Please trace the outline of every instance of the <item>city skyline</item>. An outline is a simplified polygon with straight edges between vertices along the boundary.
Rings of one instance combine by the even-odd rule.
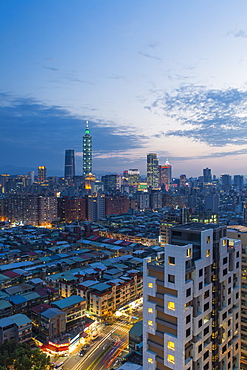
[[[168,158],[173,167],[175,178],[185,172],[188,177],[201,174],[203,168],[209,167],[218,177],[221,173],[246,174],[245,166],[247,135],[246,125],[247,81],[245,46],[247,41],[247,32],[245,18],[247,7],[246,1],[226,2],[213,2],[199,3],[195,1],[170,3],[159,0],[153,2],[145,1],[104,2],[92,1],[88,3],[74,1],[72,6],[65,1],[19,2],[15,0],[0,3],[1,16],[2,54],[1,67],[2,75],[0,112],[1,128],[1,153],[0,170],[9,166],[36,168],[41,164],[47,166],[48,174],[63,174],[64,162],[64,151],[68,148],[75,150],[77,175],[81,173],[81,138],[85,121],[89,119],[91,132],[94,139],[94,171],[102,170],[114,173],[130,168],[138,168],[144,176],[146,172],[146,154],[156,152],[161,165]]]

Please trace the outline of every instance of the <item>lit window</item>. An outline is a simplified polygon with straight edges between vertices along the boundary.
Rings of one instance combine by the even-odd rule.
[[[152,358],[148,358],[148,363],[152,363],[151,364],[153,363],[153,359]]]
[[[168,301],[168,306],[167,304],[168,309],[175,311],[175,303],[170,301]]]
[[[173,265],[175,265],[175,257],[169,256],[168,257],[168,264]]]
[[[210,255],[210,250],[206,250],[206,257],[209,257]]]
[[[167,357],[167,361],[170,363],[174,364],[175,362],[175,357],[172,355],[168,354]]]
[[[186,257],[191,257],[192,253],[191,254],[191,249],[187,249]]]
[[[148,283],[148,287],[151,288],[153,288],[153,283]]]
[[[148,308],[148,312],[151,313],[153,313],[153,309],[152,308]]]
[[[173,350],[175,350],[175,343],[171,341],[168,341],[167,344],[167,348]]]
[[[207,243],[210,243],[211,239],[210,240],[210,236],[207,236]]]
[[[149,320],[148,319],[148,324],[149,326],[153,326],[153,321]]]

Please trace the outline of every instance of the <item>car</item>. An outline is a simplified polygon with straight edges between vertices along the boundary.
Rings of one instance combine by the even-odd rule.
[[[79,356],[82,356],[80,357],[84,356],[85,352],[86,351],[82,349],[79,353]]]

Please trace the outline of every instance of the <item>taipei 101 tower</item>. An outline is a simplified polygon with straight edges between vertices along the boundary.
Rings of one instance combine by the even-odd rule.
[[[88,125],[88,121],[86,121],[86,124],[85,133],[83,137],[83,174],[84,178],[90,173],[92,173],[92,137],[90,134],[89,126]]]

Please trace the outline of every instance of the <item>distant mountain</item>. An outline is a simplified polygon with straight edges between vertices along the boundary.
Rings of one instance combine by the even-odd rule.
[[[26,175],[29,173],[27,172],[34,171],[35,173],[36,176],[37,174],[37,168],[31,167],[25,167],[9,165],[5,165],[0,167],[0,174],[20,175]],[[56,169],[54,170],[47,169],[47,175],[50,176],[62,176],[61,171]]]

